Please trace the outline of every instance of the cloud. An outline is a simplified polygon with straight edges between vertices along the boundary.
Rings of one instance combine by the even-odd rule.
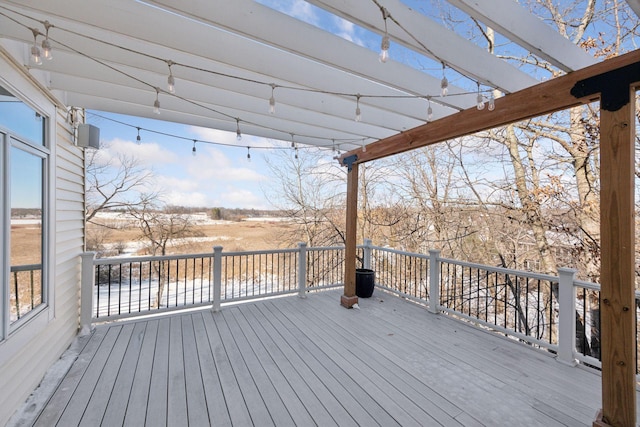
[[[241,147],[251,146],[252,147],[273,147],[275,144],[266,138],[243,134],[242,139],[238,142],[236,133],[220,130],[194,126],[190,126],[188,130],[197,140]],[[242,122],[240,122],[241,132],[242,130]]]
[[[337,28],[336,35],[342,38],[361,46],[365,46],[365,42],[356,35],[357,27],[351,22],[344,19],[340,17],[334,16],[333,20]]]
[[[99,158],[104,159],[115,159],[119,155],[125,155],[137,159],[143,165],[169,164],[174,162],[175,156],[171,151],[165,149],[155,142],[146,142],[139,144],[132,141],[124,140],[119,138],[115,138],[111,140],[105,141],[100,151]]]
[[[265,176],[250,168],[245,160],[240,163],[235,163],[219,149],[209,146],[205,146],[198,150],[197,156],[192,159],[187,166],[187,171],[191,179],[202,182],[206,180],[208,185],[212,185],[220,181],[226,182],[233,181],[254,181],[259,182],[265,179]],[[212,184],[211,180],[215,180]]]
[[[220,194],[219,203],[215,206],[224,206],[238,208],[255,208],[260,209],[269,207],[265,202],[263,197],[255,194],[250,190],[233,187],[230,187]]]

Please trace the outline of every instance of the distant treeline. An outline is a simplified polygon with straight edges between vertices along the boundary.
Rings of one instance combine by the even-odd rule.
[[[42,217],[42,210],[39,208],[11,208],[11,218],[25,218]]]
[[[245,218],[266,217],[280,217],[290,215],[286,212],[277,210],[245,209],[241,208],[207,207],[168,206],[162,212],[169,214],[191,215],[204,212],[207,212],[210,218],[214,220],[221,220],[238,221]],[[120,211],[125,212],[126,210],[113,209],[112,212],[116,212]]]

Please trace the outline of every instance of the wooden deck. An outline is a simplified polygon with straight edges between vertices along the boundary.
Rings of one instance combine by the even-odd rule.
[[[597,373],[561,364],[548,355],[508,339],[471,327],[442,315],[434,315],[412,303],[377,290],[373,298],[360,301],[360,309],[346,310],[339,305],[339,291],[314,293],[304,300],[294,296],[225,307],[219,314],[206,310],[157,318],[100,325],[86,342],[79,356],[36,420],[36,426],[163,426],[254,425],[429,426],[492,426],[501,425],[516,426],[590,425],[600,405],[600,378]]]

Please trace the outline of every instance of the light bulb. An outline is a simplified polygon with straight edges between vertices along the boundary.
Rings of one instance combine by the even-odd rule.
[[[173,94],[175,93],[175,79],[173,75],[171,74],[170,74],[167,79],[168,89],[169,92]]]
[[[248,162],[251,162],[250,147],[247,147],[248,152],[247,153],[247,158]]]
[[[481,93],[478,93],[477,98],[477,109],[479,110],[483,110],[485,107],[484,99]]]
[[[441,82],[441,94],[443,97],[447,95],[448,93],[448,81],[445,75],[442,79]]]
[[[495,99],[493,95],[493,93],[491,93],[489,97],[488,104],[488,109],[489,111],[493,111],[495,108]]]
[[[236,136],[238,141],[240,141],[242,138],[242,136],[239,124],[240,119],[236,119],[237,123]]]
[[[141,143],[140,128],[137,128],[138,133],[136,138],[136,142],[139,146]]]
[[[42,53],[44,57],[46,60],[50,60],[53,58],[52,55],[52,50],[51,45],[48,38],[45,38],[42,42],[41,46],[42,48]]]
[[[156,114],[160,114],[160,110],[159,93],[159,89],[157,88],[155,88],[156,92],[156,98],[153,105],[153,112]]]
[[[192,156],[194,156],[195,157],[197,153],[196,148],[196,142],[194,139],[194,143],[192,149]]]
[[[385,34],[382,39],[381,44],[381,51],[379,56],[379,60],[381,63],[385,63],[388,61],[389,57],[389,53],[390,41],[389,37],[385,32]]]
[[[366,149],[366,145],[363,140],[362,147],[362,152],[366,152],[367,148]]]
[[[356,98],[357,98],[356,108],[355,113],[355,120],[356,122],[360,122],[361,120],[361,112],[359,104],[360,95],[358,94]]]
[[[272,90],[270,99],[269,100],[269,112],[270,114],[274,114],[275,112],[275,98],[274,96],[275,84],[272,84],[271,86]]]
[[[295,159],[296,159],[300,158],[298,156],[298,149],[296,146],[295,151]]]
[[[427,117],[427,121],[429,122],[433,120],[433,111],[430,100],[429,98],[428,102]]]

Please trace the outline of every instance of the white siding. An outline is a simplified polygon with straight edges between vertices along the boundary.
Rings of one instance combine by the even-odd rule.
[[[81,149],[74,146],[70,127],[66,122],[67,113],[65,109],[57,108],[44,92],[22,76],[21,71],[4,60],[0,51],[0,73],[8,68],[13,72],[12,86],[28,96],[31,103],[38,102],[35,106],[45,111],[51,111],[55,126],[50,127],[53,146],[50,165],[53,170],[51,176],[51,224],[49,236],[50,261],[49,278],[53,283],[50,289],[49,308],[41,313],[0,343],[0,376],[2,384],[0,388],[0,425],[4,425],[37,386],[48,369],[68,347],[77,333],[79,320],[80,258],[84,245],[84,205],[83,201],[84,185],[84,155]]]

